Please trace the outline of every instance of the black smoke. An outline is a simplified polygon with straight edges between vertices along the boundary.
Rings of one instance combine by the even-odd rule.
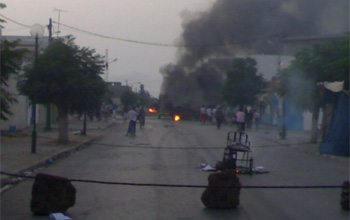
[[[201,77],[201,66],[212,58],[229,56],[231,57],[243,51],[247,53],[272,54],[277,54],[279,48],[278,43],[282,38],[291,37],[328,35],[329,34],[341,34],[349,31],[349,0],[314,0],[217,0],[208,11],[199,13],[191,12],[183,13],[183,32],[178,43],[187,47],[179,49],[179,54],[177,64],[169,64],[162,68],[161,72],[164,78],[162,88],[162,94],[176,94],[181,97],[186,96],[186,91],[195,90],[196,94],[200,93],[202,97],[206,98],[205,91],[200,91],[202,88],[200,84],[204,80],[205,76]],[[223,77],[218,74],[214,73],[218,82]],[[179,83],[183,83],[183,86],[174,86]],[[198,98],[199,102],[203,102],[202,98]],[[193,75],[198,76],[193,79]],[[176,80],[172,81],[174,77]]]

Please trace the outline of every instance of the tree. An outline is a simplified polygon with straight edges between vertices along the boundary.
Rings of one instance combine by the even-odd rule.
[[[226,74],[226,78],[222,90],[222,96],[225,101],[231,106],[235,106],[239,105],[241,108],[245,105],[251,105],[255,104],[257,94],[259,94],[263,87],[263,79],[262,75],[257,75],[256,61],[251,58],[237,58],[233,60],[232,65],[230,69]]]
[[[64,144],[68,143],[68,112],[84,112],[99,107],[105,92],[106,86],[99,74],[102,74],[104,66],[101,56],[95,55],[95,51],[88,48],[81,48],[71,43],[67,45],[61,39],[56,39],[48,46],[38,58],[38,66],[36,72],[33,65],[27,68],[23,76],[23,80],[19,82],[18,86],[21,93],[28,96],[32,101],[34,97],[37,102],[43,104],[53,104],[57,107],[58,113],[58,119],[59,133],[58,142]]]
[[[16,95],[10,92],[5,88],[8,87],[8,81],[11,74],[16,74],[20,69],[20,64],[27,50],[23,49],[19,49],[17,48],[20,42],[21,41],[8,42],[7,40],[1,39],[0,52],[0,63],[1,67],[0,76],[1,85],[0,92],[0,119],[4,121],[8,120],[8,116],[12,115],[10,108],[11,104],[17,102]],[[0,3],[0,9],[6,8],[6,4]],[[6,21],[0,18],[0,23],[5,23]],[[4,28],[1,24],[0,28]]]
[[[132,105],[136,105],[137,103],[137,95],[133,92],[131,90],[127,90],[123,92],[120,97],[121,102],[124,106],[124,107],[128,108]]]
[[[0,9],[2,9],[6,8],[6,5],[5,4],[0,2]],[[6,21],[2,19],[0,19],[0,23],[5,23]],[[0,28],[3,28],[2,24],[1,26],[0,24]]]
[[[153,101],[152,97],[151,96],[148,91],[144,89],[144,85],[142,83],[140,86],[140,90],[137,95],[137,103],[142,106],[149,106]]]
[[[349,39],[342,39],[340,40],[334,40],[318,46],[301,51],[295,55],[295,59],[288,68],[284,69],[279,73],[281,81],[280,86],[278,90],[279,94],[291,100],[297,108],[303,111],[310,111],[312,114],[312,129],[311,142],[316,142],[318,138],[318,121],[320,108],[322,107],[322,100],[317,83],[324,82],[342,81],[349,82]]]
[[[17,102],[16,94],[9,92],[7,88],[8,86],[8,81],[11,75],[17,74],[21,68],[21,63],[23,58],[28,51],[24,49],[17,49],[20,42],[19,40],[12,42],[7,41],[2,39],[1,42],[0,56],[1,60],[1,72],[0,76],[1,82],[1,89],[0,93],[1,103],[1,109],[0,120],[8,120],[8,116],[12,115],[10,108],[11,104]]]

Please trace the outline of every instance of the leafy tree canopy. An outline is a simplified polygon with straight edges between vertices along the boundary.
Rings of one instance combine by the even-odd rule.
[[[295,59],[288,68],[281,70],[279,74],[281,82],[278,92],[281,96],[286,96],[293,101],[298,109],[313,111],[321,107],[321,99],[317,85],[317,83],[321,82],[344,81],[349,82],[349,39],[343,39],[339,40],[334,40],[310,49],[306,49],[296,54]]]
[[[263,79],[262,75],[257,75],[256,61],[251,58],[238,58],[233,60],[232,65],[230,69],[226,74],[226,78],[222,90],[222,96],[225,101],[231,106],[236,106],[251,105],[255,104],[257,93],[258,95],[263,87]]]
[[[0,59],[1,72],[0,76],[1,84],[1,89],[0,93],[1,101],[1,117],[0,115],[1,120],[8,120],[8,116],[12,115],[10,109],[10,105],[16,101],[16,94],[9,92],[7,88],[9,79],[11,75],[18,73],[21,67],[21,63],[23,58],[28,51],[24,49],[19,49],[17,48],[20,43],[19,40],[12,42],[5,40],[1,40]]]
[[[37,68],[33,64],[26,68],[22,79],[18,84],[19,91],[37,103],[46,104],[52,104],[56,105],[58,112],[59,135],[58,142],[64,144],[68,143],[68,112],[74,112],[81,113],[96,109],[100,107],[107,86],[99,75],[103,70],[102,59],[99,55],[95,55],[95,51],[88,48],[80,48],[71,41],[66,44],[60,39],[54,39],[37,59]]]
[[[24,80],[19,83],[19,88],[22,93],[32,99],[35,97],[37,102],[42,104],[51,103],[57,106],[63,106],[71,111],[83,112],[85,110],[98,108],[101,104],[101,100],[106,90],[106,86],[103,79],[98,75],[102,73],[104,65],[101,56],[95,55],[95,51],[88,48],[80,48],[74,45],[67,45],[61,40],[55,40],[48,46],[38,58],[38,66],[36,72],[33,65],[28,67],[24,76]]]
[[[125,107],[129,107],[133,105],[136,105],[137,103],[137,95],[133,92],[131,90],[127,90],[123,92],[120,97],[121,102]]]
[[[0,9],[2,9],[6,8],[6,5],[5,4],[0,2]],[[6,21],[2,19],[0,19],[0,23],[5,23]],[[0,28],[3,28],[2,24],[1,26],[0,24]]]

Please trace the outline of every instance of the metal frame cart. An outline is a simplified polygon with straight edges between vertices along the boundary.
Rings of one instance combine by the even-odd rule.
[[[224,171],[233,171],[237,173],[241,173],[252,174],[253,172],[253,161],[252,152],[250,148],[250,143],[248,140],[248,136],[246,133],[237,131],[228,132],[227,138],[227,142],[226,146],[224,150],[223,160],[218,162],[216,165],[216,169]]]

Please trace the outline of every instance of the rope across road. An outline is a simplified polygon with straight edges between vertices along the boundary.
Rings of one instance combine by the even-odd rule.
[[[220,186],[196,185],[169,184],[151,183],[139,183],[125,182],[103,181],[95,180],[73,179],[67,179],[72,182],[88,183],[108,185],[118,185],[127,186],[150,187],[154,187],[177,188],[209,188],[207,187],[214,188],[230,188],[253,189],[338,189],[342,188],[342,185],[303,185],[295,186],[297,185],[283,186],[242,186],[238,187]],[[13,177],[22,178],[26,178],[33,179],[37,178],[37,177],[29,175],[23,175],[0,171],[0,175],[5,175]],[[54,180],[57,181],[61,181],[59,180]],[[53,179],[48,179],[51,180]]]

